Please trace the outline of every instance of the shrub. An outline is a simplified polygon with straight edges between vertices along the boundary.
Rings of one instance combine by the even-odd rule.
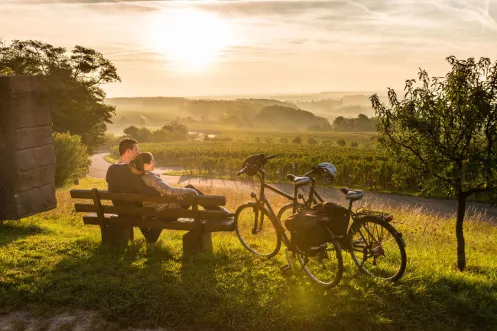
[[[302,138],[299,136],[295,138],[292,140],[292,143],[299,144],[303,143],[302,142]]]
[[[86,176],[91,162],[88,157],[87,148],[82,142],[80,136],[75,135],[71,135],[68,133],[56,133],[53,135],[54,141],[54,145],[56,160],[55,185],[58,187],[62,186],[72,180]]]
[[[340,146],[345,146],[346,145],[346,141],[342,139],[341,139],[337,141],[337,144]]]

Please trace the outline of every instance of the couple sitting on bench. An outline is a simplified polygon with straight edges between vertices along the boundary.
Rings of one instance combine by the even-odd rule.
[[[110,166],[107,171],[106,180],[108,184],[108,191],[112,193],[137,193],[155,196],[175,196],[180,200],[184,197],[194,195],[201,195],[204,194],[190,184],[183,188],[178,188],[170,186],[161,179],[160,176],[153,173],[155,162],[151,153],[140,153],[138,149],[138,144],[136,140],[130,138],[126,138],[120,141],[119,148],[120,158],[118,162]],[[186,205],[180,205],[175,203],[165,204],[163,203],[159,204],[152,202],[144,202],[142,206],[152,206],[158,210],[162,210],[172,208],[190,208]],[[227,210],[222,207],[205,208],[208,209],[226,211],[227,215],[231,215]],[[126,201],[113,201],[113,205],[125,205]]]

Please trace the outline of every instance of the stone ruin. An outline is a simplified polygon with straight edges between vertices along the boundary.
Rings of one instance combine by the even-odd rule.
[[[19,76],[0,76],[0,223],[4,220],[15,220],[49,210],[56,207],[56,201],[54,180],[55,168],[55,158],[52,134],[51,115],[48,90],[43,80],[39,77]]]

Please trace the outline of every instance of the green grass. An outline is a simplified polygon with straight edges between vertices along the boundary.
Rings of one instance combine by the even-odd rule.
[[[465,223],[468,264],[468,271],[461,273],[455,269],[455,249],[454,220],[441,218],[416,210],[400,208],[394,211],[398,221],[394,224],[404,235],[407,246],[408,261],[407,272],[401,281],[396,283],[381,282],[359,274],[348,256],[344,256],[347,268],[339,288],[329,290],[313,285],[300,270],[282,274],[279,268],[284,265],[283,253],[270,260],[260,259],[244,250],[234,233],[213,234],[214,253],[182,258],[182,232],[165,231],[157,244],[147,245],[137,229],[135,242],[126,248],[109,249],[100,245],[99,227],[83,225],[80,214],[73,213],[73,203],[66,188],[57,192],[59,206],[56,210],[14,222],[6,222],[0,228],[0,314],[26,308],[39,315],[79,309],[95,311],[104,318],[121,326],[162,327],[175,330],[494,330],[497,323],[497,264],[496,227],[475,216]],[[223,192],[205,187],[206,193],[227,194],[230,210],[246,200],[245,194],[237,191]],[[103,187],[103,180],[85,179],[78,188]],[[275,204],[282,206],[284,200],[275,199]],[[381,209],[386,206],[372,206]]]
[[[110,154],[106,154],[104,157],[104,161],[105,160],[110,163],[115,163],[120,159],[116,158]]]

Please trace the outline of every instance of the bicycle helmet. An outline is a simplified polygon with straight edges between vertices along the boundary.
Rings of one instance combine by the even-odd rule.
[[[317,164],[312,168],[313,172],[318,174],[322,176],[327,180],[331,181],[335,179],[337,175],[337,170],[335,166],[330,163],[326,162],[321,163]]]
[[[250,176],[254,176],[260,168],[265,158],[265,154],[253,154],[255,155],[251,155],[245,159],[242,165],[242,168],[247,168],[245,172],[244,173]]]

